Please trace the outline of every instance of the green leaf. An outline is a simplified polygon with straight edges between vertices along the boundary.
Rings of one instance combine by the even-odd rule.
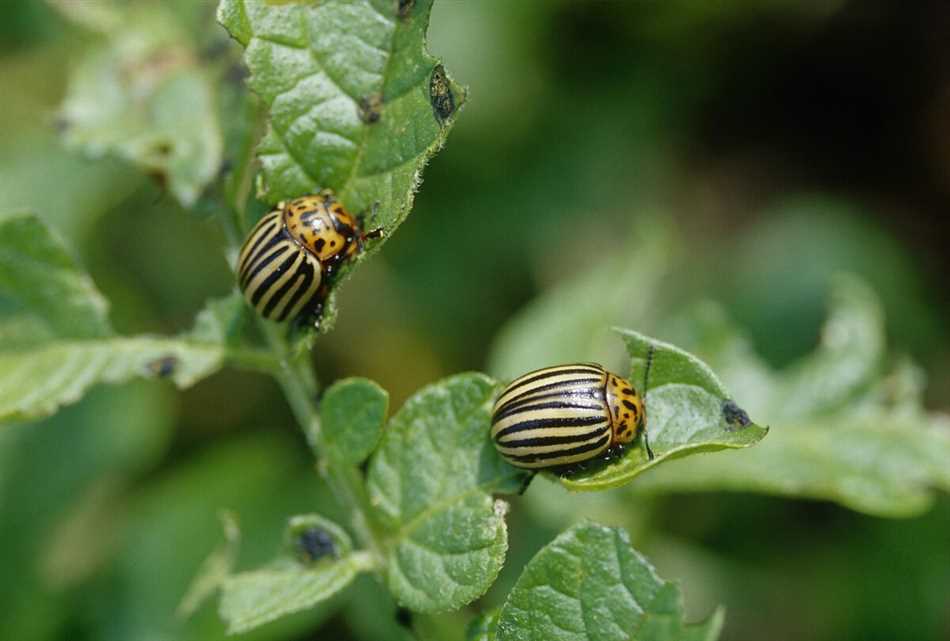
[[[646,428],[655,458],[650,459],[644,447],[628,447],[620,460],[600,468],[561,478],[561,483],[571,490],[600,490],[626,484],[643,472],[671,459],[730,448],[743,448],[758,443],[769,430],[750,421],[748,415],[732,401],[721,382],[707,365],[694,356],[672,345],[650,338],[631,330],[617,329],[624,339],[635,366],[631,380],[638,389],[644,389],[642,372],[652,350],[648,387],[645,392],[646,410]]]
[[[330,187],[356,212],[379,202],[382,223],[390,230],[407,215],[422,166],[441,144],[464,95],[445,75],[437,60],[426,54],[424,40],[432,0],[414,1],[408,14],[400,17],[397,3],[381,0],[356,3],[339,0],[278,5],[261,0],[221,0],[218,19],[246,49],[245,58],[251,72],[250,85],[270,108],[270,128],[259,149],[266,178],[268,199],[273,202]],[[436,108],[432,102],[450,97],[454,109]]]
[[[928,425],[928,421],[901,419],[881,413],[876,416],[832,417],[774,427],[769,437],[755,452],[735,452],[694,462],[675,462],[642,479],[635,489],[646,492],[729,490],[758,492],[793,497],[804,497],[835,501],[856,510],[880,516],[905,517],[917,515],[929,508],[933,500],[931,486],[950,492],[950,473],[946,463],[950,458],[950,426],[938,423]]]
[[[666,465],[640,480],[635,489],[644,492],[734,490],[832,500],[856,510],[882,516],[900,517],[919,514],[932,504],[932,487],[950,491],[950,474],[945,463],[950,453],[950,428],[945,417],[924,412],[921,400],[923,383],[920,372],[905,362],[886,378],[878,378],[884,351],[884,329],[878,302],[870,290],[851,276],[835,279],[830,313],[817,351],[779,373],[769,369],[753,355],[747,341],[717,307],[706,305],[699,316],[690,321],[697,346],[735,386],[745,381],[757,413],[779,417],[768,439],[757,448]]]
[[[112,21],[105,45],[84,57],[73,74],[59,117],[67,145],[94,157],[110,154],[127,160],[167,181],[168,188],[183,205],[192,206],[206,186],[216,175],[221,164],[222,138],[215,110],[215,98],[212,80],[198,65],[198,60],[188,41],[188,34],[169,12],[157,6],[124,11],[121,20]]]
[[[269,127],[258,149],[265,182],[262,196],[271,203],[330,187],[350,211],[371,213],[368,225],[383,227],[386,239],[409,214],[424,165],[443,143],[464,99],[464,91],[448,78],[441,64],[425,51],[425,37],[432,0],[418,0],[404,5],[390,0],[299,2],[277,4],[260,0],[220,0],[217,18],[246,49],[244,58],[251,72],[249,84],[269,108]],[[331,328],[336,311],[333,295],[326,305],[321,331]],[[381,243],[371,243],[369,250],[374,251]]]
[[[310,608],[345,588],[359,573],[372,569],[373,565],[370,555],[360,552],[343,554],[340,558],[327,558],[308,566],[288,559],[280,560],[263,569],[235,574],[227,578],[223,583],[220,615],[228,624],[228,632],[232,634],[246,631],[291,613]]]
[[[93,385],[101,383],[118,383],[138,377],[170,378],[180,387],[188,387],[219,369],[228,354],[226,340],[228,328],[236,323],[235,318],[245,312],[239,295],[234,295],[213,304],[199,316],[194,330],[174,338],[142,336],[138,337],[109,336],[100,338],[47,337],[43,342],[15,343],[0,333],[0,420],[22,420],[51,414],[59,407],[76,401]]]
[[[3,302],[17,310],[26,310],[33,314],[36,323],[42,324],[47,331],[58,335],[79,338],[96,338],[110,335],[112,330],[107,317],[108,303],[96,288],[89,276],[78,266],[63,244],[40,219],[30,213],[19,213],[0,218],[0,310]],[[7,338],[7,332],[0,334],[0,340]]]
[[[498,617],[496,638],[500,641],[595,641],[619,639],[635,639],[642,641],[716,640],[723,621],[723,611],[719,609],[703,623],[690,625],[683,622],[682,598],[678,586],[658,577],[653,567],[631,545],[627,533],[621,529],[587,523],[575,526],[560,535],[537,554],[527,565],[501,609]]]
[[[334,383],[327,391],[321,402],[320,409],[324,444],[327,455],[345,464],[359,465],[373,452],[380,438],[388,407],[388,393],[375,383],[367,379],[351,378]]]
[[[291,613],[310,608],[343,589],[361,572],[371,569],[373,564],[370,555],[361,552],[353,553],[350,539],[343,529],[333,522],[319,515],[310,514],[291,517],[285,537],[285,546],[290,557],[278,559],[264,569],[227,576],[222,582],[221,616],[228,624],[228,633],[243,632]],[[331,541],[332,552],[318,558],[311,558],[312,551],[302,539],[313,532],[319,532]]]
[[[142,336],[125,338],[114,334],[107,318],[108,304],[86,273],[79,268],[62,243],[38,217],[30,214],[17,214],[0,219],[0,420],[21,420],[48,415],[61,406],[78,400],[88,388],[97,383],[117,383],[136,377],[169,377],[180,387],[187,387],[218,369],[227,356],[242,364],[265,368],[271,364],[269,357],[241,347],[237,341],[246,309],[238,293],[213,301],[198,315],[194,329],[175,337]]]
[[[501,461],[488,438],[490,411],[496,389],[495,383],[485,376],[473,373],[454,376],[419,391],[393,416],[369,465],[368,484],[370,499],[387,534],[388,568],[387,583],[399,603],[416,611],[429,612],[461,607],[486,592],[502,566],[507,545],[504,502],[492,500],[491,492],[516,490],[522,474]]]

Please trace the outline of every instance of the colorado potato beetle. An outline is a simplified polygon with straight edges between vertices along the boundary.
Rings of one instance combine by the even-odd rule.
[[[320,193],[278,203],[277,207],[262,218],[252,230],[242,246],[237,265],[239,285],[248,303],[264,317],[276,321],[293,320],[318,322],[329,290],[330,279],[340,264],[361,252],[367,239],[382,236],[380,229],[365,233],[357,219],[346,211],[329,189]]]
[[[648,455],[652,460],[653,454],[646,437],[644,400],[630,382],[592,362],[548,367],[527,373],[514,380],[501,392],[492,409],[491,439],[499,452],[511,465],[526,469],[557,468],[576,465],[614,451],[634,440],[642,431]]]

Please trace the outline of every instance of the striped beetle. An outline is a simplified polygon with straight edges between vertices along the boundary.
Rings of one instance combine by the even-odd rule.
[[[263,317],[277,321],[291,319],[318,322],[329,290],[330,278],[339,265],[362,251],[365,240],[382,236],[382,229],[377,229],[364,234],[358,221],[345,210],[328,189],[319,194],[304,196],[287,202],[281,201],[275,209],[264,216],[252,230],[243,245],[238,258],[238,281],[246,299]]]
[[[649,458],[654,458],[646,434],[644,401],[630,382],[592,362],[548,367],[525,374],[511,382],[502,392],[494,404],[492,415],[491,437],[499,453],[512,465],[525,469],[564,468],[588,461],[606,453],[611,455],[624,445],[634,440],[641,431]],[[647,360],[647,374],[652,360],[652,349]]]

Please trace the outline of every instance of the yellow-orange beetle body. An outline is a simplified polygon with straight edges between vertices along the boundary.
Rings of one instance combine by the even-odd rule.
[[[570,466],[596,458],[634,440],[641,432],[645,433],[645,411],[643,399],[631,383],[594,363],[579,363],[549,367],[527,373],[511,382],[500,394],[493,407],[491,437],[499,453],[512,465],[528,469],[537,469]],[[653,453],[645,442],[651,458]]]
[[[264,216],[251,231],[243,245],[238,260],[238,283],[247,301],[262,316],[275,321],[319,319],[329,288],[330,278],[339,265],[362,251],[365,239],[382,235],[379,229],[364,235],[358,221],[345,210],[328,189],[318,194],[310,195],[279,203],[276,208]]]

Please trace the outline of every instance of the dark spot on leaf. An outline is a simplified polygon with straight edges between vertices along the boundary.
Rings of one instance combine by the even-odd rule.
[[[234,84],[240,84],[248,77],[249,73],[248,69],[242,64],[237,63],[229,66],[224,76],[225,81]]]
[[[397,16],[401,19],[408,18],[415,4],[415,0],[398,0]]]
[[[72,125],[72,124],[68,119],[61,115],[56,117],[53,124],[55,129],[57,133],[62,134],[66,132]]]
[[[301,558],[304,562],[311,563],[316,561],[328,555],[336,555],[336,547],[332,536],[324,529],[314,526],[300,532],[297,537],[297,548]]]
[[[358,103],[360,119],[367,124],[372,124],[379,121],[382,112],[383,100],[381,94],[376,93],[360,98]]]
[[[155,144],[152,148],[152,152],[159,156],[168,156],[172,154],[173,148],[172,144],[166,141]]]
[[[456,107],[455,102],[455,98],[452,92],[451,87],[443,66],[441,64],[434,68],[430,81],[430,99],[436,118],[440,124],[444,123],[454,112]]]
[[[724,419],[729,425],[739,427],[745,427],[751,423],[751,421],[747,413],[732,400],[725,400],[722,405],[722,411]]]
[[[412,624],[412,613],[409,609],[402,607],[398,607],[395,613],[395,618],[397,623],[401,626],[405,628],[410,628]]]
[[[148,363],[146,367],[150,374],[162,378],[166,378],[174,373],[178,363],[177,357],[170,355],[156,359]]]

